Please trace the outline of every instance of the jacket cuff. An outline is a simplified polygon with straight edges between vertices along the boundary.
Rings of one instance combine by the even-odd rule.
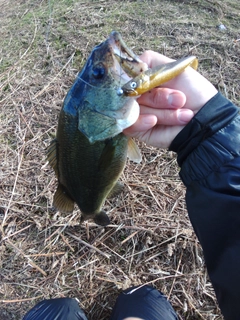
[[[239,112],[239,108],[235,106],[232,102],[226,99],[219,91],[215,96],[206,103],[193,118],[175,138],[170,145],[169,150],[177,152],[178,156],[178,163],[181,168],[184,161],[201,142],[210,137],[215,133],[229,124],[237,114]]]

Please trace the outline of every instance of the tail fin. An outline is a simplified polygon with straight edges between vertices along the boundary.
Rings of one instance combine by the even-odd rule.
[[[93,219],[96,224],[103,226],[108,226],[106,225],[110,224],[110,220],[108,216],[105,211],[101,211],[95,215],[94,219]]]
[[[101,212],[92,215],[84,214],[82,212],[81,221],[81,222],[85,221],[89,219],[93,219],[95,223],[101,226],[108,226],[106,225],[110,224],[110,220],[108,216],[105,211],[99,211]]]

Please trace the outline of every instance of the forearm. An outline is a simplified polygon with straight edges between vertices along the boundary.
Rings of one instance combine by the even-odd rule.
[[[169,149],[178,152],[178,160],[181,167],[180,175],[187,188],[186,199],[189,216],[203,249],[208,271],[215,290],[220,307],[226,319],[240,319],[240,311],[238,306],[240,294],[240,118],[238,114],[238,109],[219,94],[206,104],[194,118],[175,139]]]

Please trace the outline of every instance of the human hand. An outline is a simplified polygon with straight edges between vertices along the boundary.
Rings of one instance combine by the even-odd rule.
[[[175,137],[191,119],[217,92],[216,88],[205,78],[192,68],[188,67],[184,72],[175,78],[164,84],[164,87],[158,87],[142,95],[138,100],[140,107],[140,115],[136,123],[130,127],[124,130],[125,134],[136,138],[147,143],[149,145],[162,148],[168,148]],[[140,58],[151,68],[157,65],[173,61],[165,56],[153,51],[145,51]]]

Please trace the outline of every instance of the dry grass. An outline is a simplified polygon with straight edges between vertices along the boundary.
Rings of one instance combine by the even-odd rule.
[[[45,298],[66,296],[77,297],[90,319],[107,320],[119,291],[131,285],[151,283],[166,294],[182,319],[222,319],[216,303],[215,296],[207,275],[201,248],[195,236],[188,218],[184,198],[185,190],[179,178],[175,154],[142,145],[143,161],[138,166],[129,162],[122,177],[126,191],[119,197],[106,203],[112,224],[105,228],[89,223],[79,225],[79,210],[74,211],[72,215],[64,216],[52,209],[52,200],[56,184],[54,173],[46,163],[46,148],[55,134],[58,116],[64,96],[94,45],[104,40],[111,30],[121,31],[123,37],[137,54],[146,49],[152,49],[176,58],[190,53],[197,55],[200,61],[200,71],[206,76],[228,97],[239,104],[240,100],[239,69],[240,43],[239,39],[240,7],[238,0],[215,1],[120,1],[115,0],[99,1],[51,0],[47,1],[19,0],[0,0],[0,46],[1,54],[0,77],[1,81],[0,108],[0,161],[0,217],[1,227],[0,268],[0,319],[21,319],[24,313],[38,301]],[[222,22],[228,30],[222,32],[215,27]]]

